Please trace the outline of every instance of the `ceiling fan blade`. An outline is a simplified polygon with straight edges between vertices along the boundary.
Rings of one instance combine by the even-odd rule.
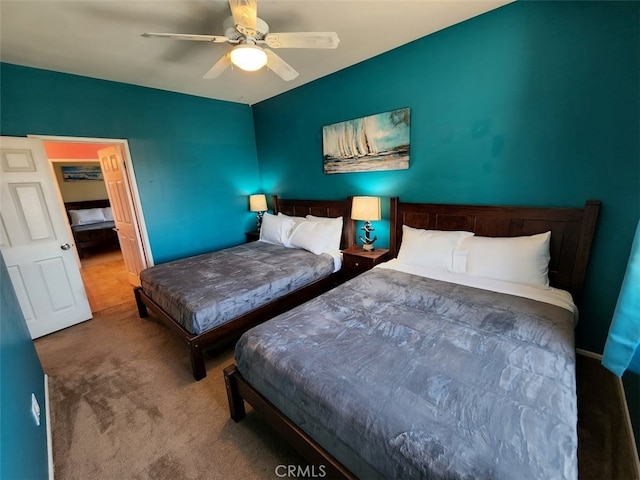
[[[265,36],[264,40],[267,45],[272,48],[320,48],[333,49],[337,47],[339,42],[338,35],[334,32],[293,32],[289,33],[270,33]]]
[[[257,7],[256,0],[229,0],[229,3],[235,25],[238,31],[243,34],[252,37],[256,35],[257,31]]]
[[[144,33],[140,36],[146,37],[163,38],[167,38],[179,40],[198,41],[218,43],[224,43],[229,42],[234,43],[233,41],[224,36],[203,35],[193,34],[186,34],[164,33]]]
[[[267,67],[284,80],[289,81],[294,79],[300,74],[294,69],[280,57],[269,49],[263,49],[266,53],[268,58],[267,63]]]
[[[226,53],[224,56],[219,59],[203,77],[203,79],[211,79],[216,78],[220,75],[231,65],[230,54]]]

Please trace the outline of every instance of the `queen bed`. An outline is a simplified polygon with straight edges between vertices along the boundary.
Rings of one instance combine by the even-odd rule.
[[[327,478],[577,478],[577,450],[574,328],[600,202],[587,202],[584,208],[544,208],[447,205],[404,203],[391,199],[391,248],[393,259],[312,300],[246,332],[236,345],[235,363],[224,370],[231,417],[238,422],[245,414],[245,401],[258,411]]]
[[[274,214],[266,213],[258,241],[157,265],[140,272],[141,286],[133,289],[140,317],[147,317],[149,310],[171,330],[188,344],[193,375],[196,380],[204,378],[206,374],[203,352],[205,348],[245,330],[332,288],[339,280],[340,261],[339,249],[352,245],[354,236],[353,222],[350,218],[351,201],[297,200],[280,199],[274,195],[272,202]]]
[[[65,207],[79,257],[83,258],[87,256],[89,252],[102,250],[119,248],[119,241],[114,219],[109,200],[107,199],[94,200],[71,202],[66,202]]]

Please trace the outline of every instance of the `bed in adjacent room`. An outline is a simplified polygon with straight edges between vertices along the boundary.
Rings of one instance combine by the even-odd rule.
[[[116,248],[120,247],[117,233],[115,229],[115,224],[112,210],[108,199],[102,199],[100,200],[94,200],[71,202],[65,202],[65,207],[68,217],[77,251],[80,258],[86,257],[89,252]]]
[[[353,222],[350,218],[351,201],[295,200],[280,199],[274,196],[272,202],[274,214],[264,213],[259,240],[217,251],[161,264],[142,271],[140,275],[141,286],[134,290],[140,316],[146,318],[149,309],[175,333],[188,342],[193,376],[198,381],[206,376],[203,349],[225,338],[241,333],[247,329],[330,289],[338,283],[341,264],[340,249],[353,245],[354,233]]]
[[[236,345],[235,364],[224,369],[232,419],[239,421],[245,414],[245,401],[260,413],[328,478],[577,478],[577,420],[574,329],[600,202],[587,202],[584,208],[525,208],[404,203],[391,199],[391,260],[300,306],[246,332]]]

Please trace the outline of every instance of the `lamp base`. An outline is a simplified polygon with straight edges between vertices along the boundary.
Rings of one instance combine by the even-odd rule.
[[[363,244],[362,247],[363,251],[365,251],[370,252],[375,250],[374,245],[372,244]]]

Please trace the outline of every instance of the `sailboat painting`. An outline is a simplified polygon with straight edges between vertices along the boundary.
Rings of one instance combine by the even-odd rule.
[[[404,108],[396,110],[329,125],[323,127],[323,152],[324,172],[328,174],[387,170],[409,169],[410,123],[410,108]]]
[[[100,165],[69,166],[62,166],[61,169],[64,182],[79,181],[103,181],[103,174]]]

